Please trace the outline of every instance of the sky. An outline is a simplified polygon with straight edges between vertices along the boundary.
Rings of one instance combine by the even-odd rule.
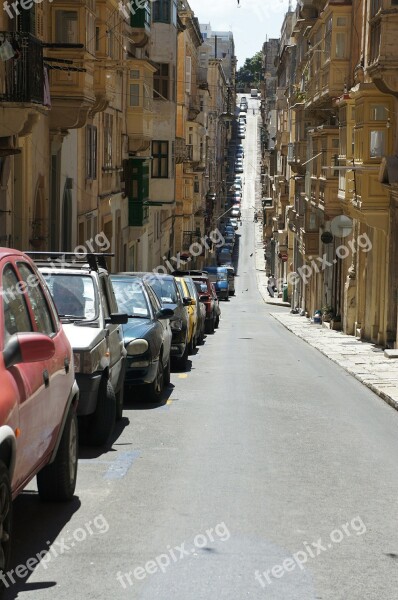
[[[284,16],[289,6],[289,0],[240,0],[240,9],[237,0],[188,0],[191,7],[200,23],[211,23],[212,30],[225,31],[232,31],[234,35],[235,49],[238,60],[238,68],[244,64],[246,58],[250,58],[261,49],[266,38],[279,38]],[[293,9],[296,3],[292,2]]]

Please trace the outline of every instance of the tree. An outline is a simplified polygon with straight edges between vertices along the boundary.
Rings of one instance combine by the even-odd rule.
[[[236,78],[236,82],[238,87],[259,87],[262,76],[262,52],[258,51],[252,58],[247,58],[243,66],[237,71]]]

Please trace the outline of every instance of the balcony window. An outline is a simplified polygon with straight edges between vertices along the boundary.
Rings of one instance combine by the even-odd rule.
[[[91,125],[87,125],[86,132],[86,179],[96,180],[97,176],[97,128]]]
[[[132,107],[136,107],[140,106],[140,88],[139,84],[130,84],[130,98],[129,105]]]
[[[103,131],[104,139],[103,137],[104,145],[103,149],[104,153],[104,157],[103,166],[108,169],[112,167],[112,150],[113,128],[113,115],[106,113],[103,115],[104,121],[103,127]]]
[[[371,23],[370,34],[370,63],[375,62],[378,58],[380,53],[381,35],[381,21],[377,20],[376,22]]]
[[[332,31],[332,16],[330,16],[326,22],[325,29],[325,40],[324,44],[325,62],[329,60],[330,60],[331,51]]]
[[[370,120],[375,121],[386,121],[388,117],[388,111],[386,107],[384,105],[380,104],[375,104],[377,105],[371,105],[370,108]]]
[[[381,158],[385,153],[385,131],[379,130],[371,130],[370,133],[370,158]]]
[[[136,8],[135,11],[131,15],[130,25],[134,28],[150,28],[151,20],[151,1],[147,0],[141,8]],[[156,4],[160,1],[158,0],[153,4]],[[140,2],[139,4],[140,6],[144,3]]]
[[[72,11],[58,10],[55,14],[55,38],[56,43],[79,43],[78,28],[78,11]]]
[[[346,33],[341,32],[337,32],[339,33],[336,33],[336,40],[335,57],[338,59],[345,59],[346,57],[347,49],[347,45],[346,43],[347,37]]]
[[[169,84],[170,80],[169,73],[169,63],[160,63],[157,65],[158,69],[154,74],[153,81],[153,87],[154,93],[153,95],[154,99],[170,100],[169,91],[170,86]]]
[[[153,141],[152,144],[152,178],[168,178],[169,149],[169,145],[168,141]]]
[[[153,3],[153,22],[170,23],[171,16],[172,0],[158,0]],[[173,1],[173,10],[175,3]]]

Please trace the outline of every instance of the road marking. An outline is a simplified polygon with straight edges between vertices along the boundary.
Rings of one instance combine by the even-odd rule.
[[[172,402],[171,398],[170,400],[169,398],[166,403],[168,405],[170,405]]]
[[[104,475],[104,479],[111,480],[120,479],[124,477],[127,473],[136,459],[140,456],[140,451],[136,450],[137,451],[130,451],[124,452],[119,454],[114,461],[112,461]]]
[[[189,376],[185,373],[181,374],[179,374],[178,377],[180,379],[185,379]]]

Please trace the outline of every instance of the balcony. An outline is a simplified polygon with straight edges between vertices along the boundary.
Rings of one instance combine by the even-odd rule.
[[[134,11],[130,14],[130,27],[128,30],[127,34],[135,47],[143,48],[147,45],[150,39],[151,21],[151,0],[144,0],[144,4],[142,1],[134,7]],[[137,6],[141,6],[138,9]]]
[[[201,89],[205,90],[208,89],[208,71],[207,67],[198,67],[196,73],[196,78],[197,86]]]
[[[192,244],[196,243],[197,244],[201,244],[201,237],[200,232],[194,231],[185,231],[184,233],[183,231],[182,250],[185,251],[189,251]],[[203,251],[202,255],[204,255],[205,249],[203,245]]]
[[[149,151],[153,137],[153,117],[154,119],[152,92],[153,86],[153,75],[157,69],[146,60],[133,59],[129,63],[130,72],[136,72],[140,79],[130,79],[130,95],[129,104],[127,107],[127,123],[128,145],[128,151],[133,153]]]
[[[304,141],[297,141],[288,144],[288,150],[287,161],[293,172],[303,175],[305,172],[305,166],[307,150],[307,143]]]
[[[372,6],[372,11],[370,23],[370,51],[369,64],[367,67],[367,72],[372,78],[375,84],[381,92],[388,94],[398,95],[398,47],[396,42],[398,27],[398,6],[390,0],[384,0],[384,2],[374,2]],[[384,4],[387,10],[382,10],[382,4]]]
[[[32,132],[32,128],[38,117],[40,112],[45,113],[44,103],[49,100],[44,99],[45,88],[43,54],[42,45],[35,37],[28,33],[10,32],[2,31],[0,36],[3,45],[8,42],[10,53],[10,59],[0,61],[0,137],[9,137],[15,135],[26,135]]]
[[[300,251],[303,256],[316,256],[319,252],[319,231],[313,232],[307,232],[301,227],[299,235],[299,247]]]
[[[195,121],[197,117],[200,113],[201,112],[200,101],[198,96],[190,96],[188,110],[188,121]]]
[[[175,142],[175,160],[176,164],[181,164],[185,161],[187,160],[187,150],[186,146],[185,139],[180,137],[176,137]]]

